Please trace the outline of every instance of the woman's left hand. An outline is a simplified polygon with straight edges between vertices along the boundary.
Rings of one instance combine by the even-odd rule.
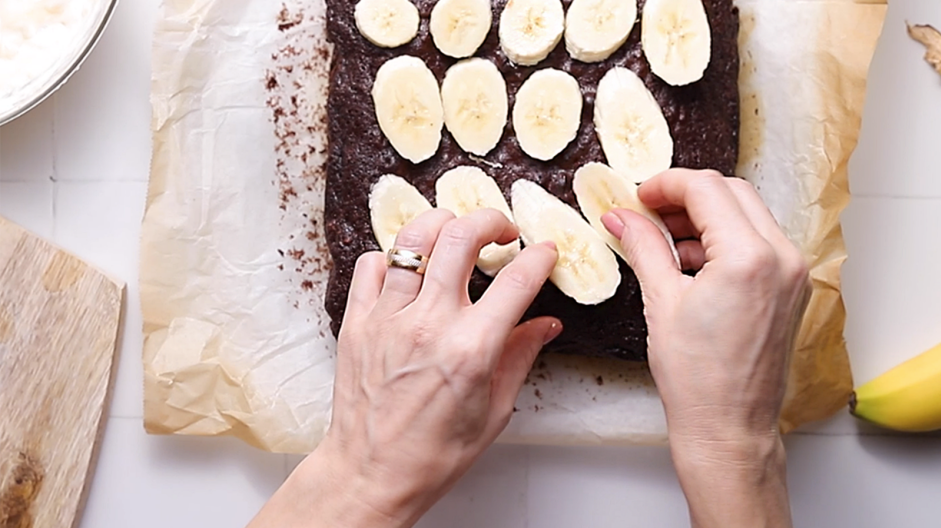
[[[338,345],[338,357],[332,424],[322,445],[302,463],[272,502],[282,502],[281,508],[305,509],[303,525],[285,517],[265,517],[278,514],[271,502],[256,521],[260,527],[266,519],[283,526],[410,526],[465,473],[475,459],[494,441],[510,420],[517,396],[540,349],[562,331],[558,319],[544,317],[517,324],[553,269],[558,256],[552,243],[529,246],[501,271],[480,300],[473,304],[468,295],[468,282],[482,247],[492,242],[507,243],[517,239],[518,231],[502,213],[488,208],[457,219],[445,209],[426,212],[399,232],[395,248],[429,256],[426,273],[386,266],[385,255],[377,252],[363,255],[357,262]]]

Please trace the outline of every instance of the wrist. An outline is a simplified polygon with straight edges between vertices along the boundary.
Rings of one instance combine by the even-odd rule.
[[[415,521],[410,510],[411,501],[394,483],[384,484],[361,470],[356,463],[333,446],[327,439],[299,465],[288,479],[299,493],[296,499],[308,503],[311,511],[316,513],[313,527],[386,528],[397,528],[411,526]]]
[[[688,501],[693,526],[700,528],[775,527],[791,527],[789,502],[786,481],[786,457],[779,433],[743,435],[736,438],[701,440],[670,436],[671,452],[679,480]]]

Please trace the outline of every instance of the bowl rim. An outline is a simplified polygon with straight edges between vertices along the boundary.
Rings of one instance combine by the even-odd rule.
[[[96,30],[83,46],[82,51],[70,65],[44,89],[34,97],[24,104],[14,108],[5,114],[0,114],[0,127],[22,116],[43,102],[65,84],[81,66],[94,49],[111,21],[119,0],[108,0],[106,9],[97,24]]]

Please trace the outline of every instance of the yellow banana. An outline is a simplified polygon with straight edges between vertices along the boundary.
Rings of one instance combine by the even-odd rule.
[[[899,365],[856,389],[850,403],[850,411],[854,416],[889,429],[908,432],[923,432],[941,429],[941,343],[925,352]]]

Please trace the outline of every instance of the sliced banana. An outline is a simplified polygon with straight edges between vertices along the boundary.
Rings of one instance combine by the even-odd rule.
[[[575,138],[579,128],[582,105],[582,95],[577,81],[569,73],[549,68],[534,72],[522,85],[517,93],[512,116],[514,129],[521,149],[533,158],[545,161],[552,159],[560,152]]]
[[[502,75],[493,63],[486,59],[472,58],[457,63],[447,70],[441,89],[445,124],[461,148],[470,153],[483,156],[493,149],[500,140],[507,120],[508,104],[506,84]]]
[[[711,51],[711,30],[702,0],[647,0],[642,13],[641,40],[643,50],[653,73],[669,84],[676,86],[686,85],[701,79],[710,61]]]
[[[437,80],[422,60],[412,56],[404,55],[389,60],[379,68],[372,90],[372,96],[380,128],[398,153],[415,164],[431,157],[437,150],[440,142],[443,123],[443,110]]]
[[[505,198],[496,181],[477,166],[458,166],[444,173],[436,182],[436,202],[438,207],[450,210],[459,217],[484,208],[491,208],[500,211],[512,222],[512,214]],[[476,266],[484,273],[492,277],[513,260],[520,251],[520,242],[517,240],[511,243],[503,245],[491,243],[481,249]]]
[[[561,0],[509,0],[501,14],[499,28],[499,35],[502,52],[513,62],[520,65],[534,65],[545,59],[560,41],[564,30],[565,18]]]
[[[402,228],[424,212],[432,209],[431,203],[413,186],[401,177],[389,174],[383,176],[373,185],[369,198],[370,217],[374,234],[381,249],[386,252],[393,247],[397,234]]]
[[[588,63],[603,61],[620,48],[628,38],[637,17],[637,10],[635,1],[617,0],[573,0],[566,15],[565,28],[565,38],[566,48],[570,55],[577,60]]]
[[[364,37],[376,46],[391,48],[403,45],[410,41],[417,35],[419,24],[419,13],[415,5],[407,0],[359,0],[354,9],[354,20],[357,28]]]
[[[627,258],[618,239],[611,235],[600,220],[603,215],[615,208],[629,209],[642,215],[649,219],[661,230],[669,244],[678,266],[680,261],[671,233],[657,212],[649,208],[640,201],[637,194],[637,184],[618,174],[604,163],[590,162],[578,169],[574,175],[573,188],[579,206],[583,214],[607,244],[627,262]]]
[[[557,263],[550,276],[550,280],[565,294],[581,304],[592,305],[600,303],[613,296],[621,280],[621,276],[616,258],[596,231],[572,208],[535,183],[525,180],[518,180],[512,186],[511,197],[513,214],[524,242],[529,245],[551,240],[556,244],[559,255]]]
[[[626,176],[639,183],[671,167],[673,154],[673,142],[668,125],[659,105],[640,78],[630,70],[622,67],[615,67],[608,71],[599,83],[595,97],[594,120],[596,131],[609,165],[617,172]]]
[[[491,0],[440,0],[435,5],[431,12],[429,29],[433,40],[436,46],[443,54],[456,58],[463,58],[472,56],[487,37],[492,23]]]

